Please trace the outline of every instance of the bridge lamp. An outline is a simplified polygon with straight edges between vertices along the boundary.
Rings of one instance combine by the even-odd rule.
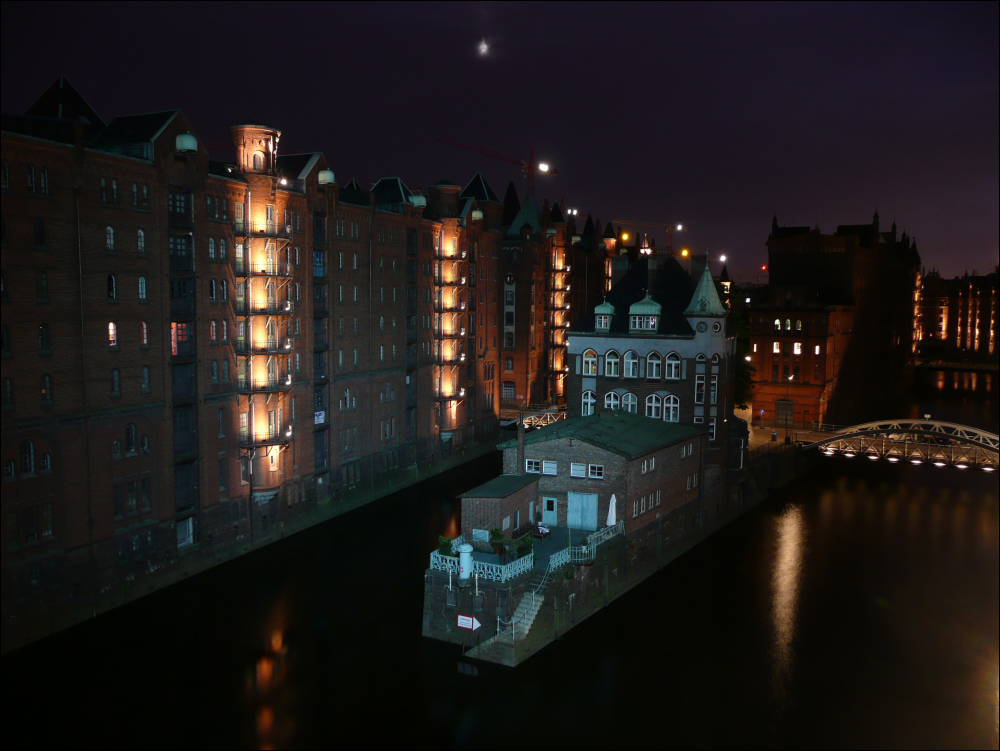
[[[918,459],[913,459],[912,461],[911,459],[911,464],[916,465],[922,464],[922,461]]]
[[[878,458],[878,456],[873,454],[869,454],[868,457],[871,460],[877,460]]]
[[[956,467],[963,470],[967,468],[967,465],[965,464],[957,464]]]
[[[898,457],[889,457],[888,460],[890,462],[895,463],[899,461]]]
[[[947,465],[943,462],[935,462],[933,463],[935,467],[943,467]]]
[[[830,450],[824,451],[824,455],[829,456],[833,456],[835,453],[831,448]]]
[[[987,466],[988,467],[983,467],[983,470],[987,472],[993,472],[995,468],[991,467]]]
[[[855,454],[852,452],[846,452],[842,455],[847,458],[854,458]]]

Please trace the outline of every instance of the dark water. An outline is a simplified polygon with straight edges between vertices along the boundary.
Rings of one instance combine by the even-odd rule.
[[[924,746],[997,747],[1000,585],[997,479],[987,473],[818,458],[808,476],[687,554],[515,670],[482,665],[477,678],[458,674],[459,647],[420,638],[422,572],[437,535],[455,523],[455,494],[499,471],[499,459],[491,458],[288,539],[3,658],[4,745],[229,746],[718,746]],[[928,379],[914,397],[914,412],[997,430],[996,382],[987,390],[981,375],[974,389]]]

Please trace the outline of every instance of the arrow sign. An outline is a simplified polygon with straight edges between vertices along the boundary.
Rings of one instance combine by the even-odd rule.
[[[475,617],[458,614],[457,619],[457,627],[474,631],[482,625]]]

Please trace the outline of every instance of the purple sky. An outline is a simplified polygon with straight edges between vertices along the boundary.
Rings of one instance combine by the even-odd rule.
[[[766,259],[765,241],[774,211],[780,223],[814,225],[830,233],[836,224],[869,222],[873,210],[916,238],[925,264],[951,276],[975,268],[985,274],[997,263],[1000,216],[1000,75],[998,4],[556,4],[180,4],[33,3],[2,4],[2,110],[21,113],[57,76],[65,73],[103,117],[181,107],[205,142],[229,143],[228,125],[258,118],[282,130],[284,150],[324,150],[339,181],[398,175],[415,188],[445,177],[464,184],[480,167],[501,196],[509,179],[520,179],[516,167],[434,141],[440,135],[525,159],[532,147],[560,173],[539,179],[538,194],[599,216],[690,224],[684,243],[694,250],[728,254],[735,276],[745,278]],[[490,46],[485,58],[476,52],[483,38]]]

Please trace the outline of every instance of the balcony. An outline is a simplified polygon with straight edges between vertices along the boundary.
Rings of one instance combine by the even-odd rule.
[[[265,315],[290,316],[294,314],[294,304],[290,301],[265,300],[253,301],[248,301],[245,299],[236,299],[233,304],[234,311],[236,315]]]
[[[458,354],[446,355],[443,354],[439,356],[439,362],[444,365],[458,365],[466,362],[466,353],[456,353]]]
[[[234,343],[234,351],[239,355],[252,355],[259,354],[263,355],[276,354],[290,354],[293,344],[292,338],[278,338],[253,341],[249,341],[245,339],[236,339]]]
[[[439,274],[434,276],[434,282],[435,286],[451,287],[458,286],[465,286],[466,282],[466,277],[462,276],[456,276],[452,278],[448,278],[444,275]]]
[[[466,310],[468,304],[464,301],[458,301],[450,303],[435,302],[434,307],[435,312],[441,313],[452,312],[462,312]]]
[[[465,398],[466,392],[465,388],[461,388],[455,393],[445,395],[439,394],[434,398],[438,401],[456,401]]]
[[[440,339],[454,339],[466,337],[466,331],[465,327],[459,327],[448,331],[437,329],[434,330],[434,337]]]
[[[242,394],[269,393],[286,393],[291,391],[294,387],[291,375],[279,378],[257,378],[251,379],[245,376],[238,377],[237,382],[237,391]]]
[[[275,222],[261,222],[233,221],[233,227],[234,235],[241,238],[252,237],[263,237],[285,239],[291,239],[292,233],[292,229],[291,225],[286,225],[282,226]]]
[[[294,274],[294,268],[292,264],[283,262],[270,261],[266,261],[250,263],[242,259],[233,259],[233,265],[234,273],[237,277],[256,276],[268,277],[291,278]]]
[[[239,443],[241,448],[246,448],[279,445],[285,445],[293,440],[293,431],[291,423],[283,426],[267,426],[262,429],[258,428],[252,434],[248,428],[240,428]]]

